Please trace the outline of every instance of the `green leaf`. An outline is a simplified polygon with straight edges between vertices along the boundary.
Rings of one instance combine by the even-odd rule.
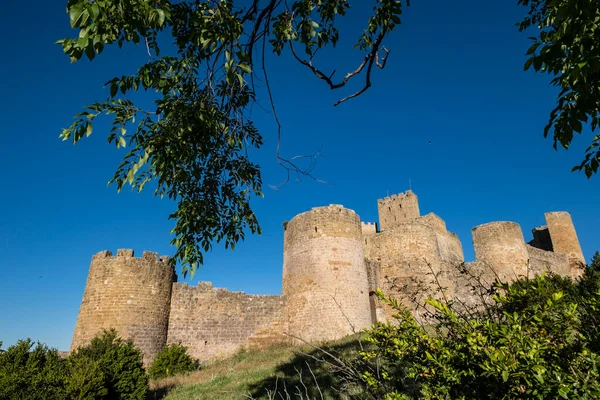
[[[246,73],[251,73],[251,69],[248,65],[244,64],[240,64],[238,65],[240,69]]]
[[[509,372],[506,370],[505,369],[502,373],[502,378],[504,382],[507,382],[509,377]]]
[[[90,43],[86,46],[85,51],[85,53],[88,58],[90,61],[94,59],[95,55],[95,52],[94,47],[92,43]]]

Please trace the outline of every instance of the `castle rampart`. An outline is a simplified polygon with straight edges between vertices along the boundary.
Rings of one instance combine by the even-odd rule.
[[[527,245],[527,249],[529,258],[529,267],[530,275],[538,275],[544,272],[551,272],[565,276],[571,276],[571,270],[569,264],[569,259],[567,253],[557,253],[540,249]]]
[[[377,223],[367,222],[361,222],[361,231],[363,235],[363,236],[368,235],[372,235],[377,233]]]
[[[297,337],[310,342],[337,339],[365,328],[376,322],[390,320],[395,312],[381,303],[373,293],[379,289],[403,302],[419,319],[421,306],[414,305],[429,296],[440,297],[457,298],[464,307],[477,306],[479,297],[465,277],[479,277],[484,284],[492,284],[496,279],[511,281],[520,276],[532,276],[547,271],[574,278],[582,274],[578,264],[584,260],[571,217],[565,212],[546,213],[547,226],[533,229],[533,240],[526,245],[520,226],[513,222],[493,222],[475,227],[472,231],[476,260],[465,264],[462,244],[457,235],[449,231],[444,220],[432,212],[421,217],[416,195],[410,191],[377,201],[381,224],[361,222],[357,213],[340,205],[314,208],[293,218],[284,227],[284,244],[282,296],[251,295],[212,287],[211,282],[201,282],[196,286],[176,283],[176,277],[167,257],[158,258],[156,253],[144,252],[142,258],[134,258],[132,250],[120,249],[115,257],[108,251],[100,252],[93,257],[72,343],[72,349],[87,342],[104,328],[116,328],[121,336],[131,338],[143,350],[145,363],[150,362],[158,350],[167,343],[179,343],[188,347],[192,356],[200,360],[210,360],[227,356],[244,347],[260,347]]]
[[[85,290],[72,342],[71,350],[87,343],[99,332],[103,329],[115,328],[122,337],[131,338],[144,353],[144,362],[149,363],[166,342],[171,290],[175,275],[172,267],[168,265],[166,257],[161,262],[156,253],[144,252],[142,258],[134,258],[133,250],[119,249],[115,258],[110,251],[99,252],[92,259]]]
[[[319,341],[335,339],[357,332],[371,325],[368,279],[365,264],[360,219],[355,212],[336,205],[314,209],[296,216],[288,223],[284,237],[284,258],[282,291],[285,302],[285,317],[289,327],[289,333],[309,341]]]
[[[281,296],[257,295],[249,295],[242,292],[231,292],[226,289],[218,288],[213,288],[211,282],[199,282],[197,287],[189,286],[184,283],[174,283],[170,305],[170,314],[167,341],[168,344],[181,344],[187,347],[191,356],[202,361],[225,357],[234,353],[257,331],[268,326],[274,320],[281,317],[283,301]]]
[[[407,308],[414,309],[415,304],[410,300],[418,293],[422,296],[436,295],[438,282],[446,289],[445,294],[452,295],[454,289],[451,277],[453,272],[447,260],[443,259],[439,241],[445,237],[436,232],[435,226],[439,228],[440,222],[431,217],[422,221],[416,220],[411,223],[399,224],[392,229],[378,234],[369,241],[365,248],[365,257],[368,265],[372,265],[378,278],[377,287],[381,288],[385,293],[395,295]],[[388,320],[394,314],[394,310],[384,304],[383,313]],[[423,223],[431,220],[437,222],[431,225]],[[432,275],[437,274],[437,283]]]

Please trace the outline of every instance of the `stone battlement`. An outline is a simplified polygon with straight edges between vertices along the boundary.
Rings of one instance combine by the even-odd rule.
[[[377,233],[378,229],[378,224],[373,222],[361,222],[361,230],[363,235],[372,234],[373,234]]]
[[[274,297],[280,298],[280,295],[272,295],[252,294],[248,294],[242,291],[230,291],[228,288],[214,287],[211,281],[199,281],[196,286],[191,286],[186,282],[176,282],[172,285],[180,292],[184,291],[190,293],[205,293],[210,292],[216,295],[221,295],[242,296],[247,297],[251,302],[253,298],[254,299],[258,299]]]
[[[393,311],[373,294],[379,289],[397,298],[420,319],[419,308],[404,299],[413,298],[419,289],[424,296],[440,297],[439,284],[444,288],[444,296],[460,299],[460,304],[473,305],[479,300],[458,270],[458,265],[487,282],[497,279],[508,281],[549,271],[574,278],[582,273],[580,266],[584,259],[571,217],[566,211],[545,213],[546,225],[532,229],[533,240],[526,244],[521,227],[517,222],[499,221],[483,224],[471,229],[476,261],[465,263],[462,244],[457,235],[449,231],[444,220],[433,212],[421,216],[417,196],[411,190],[377,200],[379,222],[362,222],[357,212],[336,204],[315,208],[292,217],[284,230],[282,295],[258,295],[212,287],[212,282],[202,281],[193,286],[178,282],[168,257],[144,250],[142,258],[135,258],[132,249],[118,249],[116,256],[106,249],[93,256],[71,348],[87,343],[102,329],[115,327],[121,336],[133,339],[143,352],[146,365],[165,344],[178,343],[188,347],[191,355],[200,361],[227,357],[242,348],[264,346],[281,341],[291,341],[289,334],[311,342],[338,339],[367,327],[376,322],[393,321]]]
[[[93,259],[116,258],[134,258],[134,249],[117,249],[117,255],[114,257],[112,252],[108,250],[104,250],[97,253],[93,256]],[[148,260],[161,262],[168,263],[171,257],[163,255],[159,257],[158,253],[150,251],[143,251],[142,257],[137,257],[137,259],[144,260]]]
[[[378,199],[378,203],[382,203],[390,201],[403,200],[410,196],[411,196],[415,194],[410,190],[406,190],[408,191],[402,193],[394,194],[387,196],[382,199]]]

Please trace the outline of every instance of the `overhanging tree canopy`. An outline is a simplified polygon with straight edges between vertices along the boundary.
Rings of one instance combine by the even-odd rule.
[[[69,0],[67,6],[71,27],[79,31],[78,38],[59,40],[64,52],[75,62],[85,56],[92,61],[109,44],[138,43],[146,48],[149,59],[133,75],[117,77],[107,81],[111,96],[105,101],[89,105],[61,135],[62,139],[76,142],[92,133],[94,120],[101,115],[113,117],[108,142],[130,149],[111,181],[120,189],[127,183],[140,192],[151,180],[157,183],[156,195],[170,197],[179,207],[170,217],[175,220],[173,244],[178,248],[172,262],[182,262],[184,274],[193,273],[215,241],[233,249],[246,230],[259,233],[260,228],[249,203],[252,196],[263,194],[259,167],[249,159],[247,150],[262,146],[262,136],[246,113],[256,98],[255,76],[262,77],[273,106],[265,60],[265,52],[287,53],[332,89],[345,88],[348,82],[362,79],[361,89],[341,96],[335,105],[362,94],[371,86],[371,74],[375,68],[385,68],[389,51],[384,46],[385,39],[401,22],[402,8],[410,3],[397,0],[372,0],[373,10],[355,46],[364,54],[343,78],[322,70],[312,61],[319,50],[337,45],[340,35],[335,22],[345,16],[351,0]],[[551,112],[545,135],[552,132],[555,146],[570,147],[575,132],[581,133],[585,123],[590,123],[592,133],[598,129],[600,109],[600,4],[597,0],[518,0],[518,4],[528,7],[529,14],[518,26],[521,31],[536,26],[539,32],[527,53],[530,57],[524,67],[554,75],[552,83],[561,89],[555,109]],[[588,177],[597,172],[600,161],[600,135],[595,135],[583,161],[574,170],[583,170]],[[127,96],[136,91],[149,91],[159,93],[152,109],[142,108]],[[277,160],[290,174],[310,174],[311,168],[301,169],[294,160],[280,157],[278,145]],[[175,55],[161,55],[160,38],[169,37]]]
[[[518,25],[521,32],[532,27],[537,28],[537,36],[530,38],[534,41],[527,53],[529,57],[525,65],[525,69],[533,68],[536,72],[547,73],[553,76],[551,83],[560,89],[556,107],[551,111],[549,121],[544,130],[545,137],[552,131],[555,149],[560,146],[568,149],[576,133],[581,134],[585,124],[590,123],[591,131],[596,133],[600,119],[600,0],[519,0],[519,4],[529,8],[528,16]],[[600,162],[600,134],[596,134],[586,152],[585,158],[580,165],[574,167],[573,171],[584,171],[588,178],[597,173]]]
[[[200,0],[188,1],[148,0],[69,0],[67,7],[71,26],[80,32],[77,38],[60,40],[63,50],[73,62],[85,57],[92,60],[109,44],[135,43],[146,47],[149,58],[133,75],[116,77],[107,82],[111,95],[106,101],[89,105],[61,135],[62,139],[76,142],[92,133],[94,120],[101,115],[113,117],[108,142],[130,149],[111,181],[120,189],[127,183],[140,192],[151,180],[157,183],[156,195],[168,197],[176,201],[178,208],[170,217],[175,220],[173,244],[178,248],[172,262],[182,262],[184,274],[194,272],[213,243],[222,241],[231,249],[244,235],[244,231],[259,232],[260,228],[249,203],[252,195],[262,195],[259,167],[249,159],[247,149],[261,146],[262,136],[247,115],[248,108],[255,100],[255,77],[257,73],[263,78],[272,103],[265,62],[265,52],[272,51],[279,55],[286,51],[332,89],[343,88],[351,80],[363,79],[363,85],[358,91],[341,98],[336,105],[361,94],[371,86],[371,74],[375,67],[384,68],[389,52],[382,43],[401,21],[403,2],[395,0],[375,0],[373,10],[355,46],[363,53],[362,60],[343,77],[321,71],[313,62],[317,51],[337,44],[339,37],[335,22],[345,15],[350,5],[348,0]],[[141,108],[127,97],[135,91],[151,91],[160,94],[152,109]],[[169,35],[176,50],[176,55],[161,55],[158,35]],[[310,174],[290,160],[282,157],[277,152],[278,161],[289,173]]]

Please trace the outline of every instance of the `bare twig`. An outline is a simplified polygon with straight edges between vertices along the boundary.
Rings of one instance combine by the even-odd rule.
[[[381,69],[385,68],[390,51],[381,45],[384,38],[387,33],[387,29],[383,28],[379,33],[377,37],[373,43],[371,51],[366,55],[358,66],[354,71],[348,73],[340,82],[334,83],[332,79],[336,71],[335,70],[329,75],[326,74],[312,64],[312,57],[308,61],[300,58],[297,54],[291,41],[289,44],[292,54],[297,61],[311,70],[316,77],[326,82],[332,90],[338,89],[345,86],[351,78],[361,73],[366,65],[365,83],[363,87],[356,92],[341,99],[335,102],[334,107],[352,98],[359,96],[371,87],[371,75],[373,64]],[[380,48],[385,53],[380,62],[379,54]]]
[[[266,35],[264,35],[262,45],[262,58],[261,58],[263,74],[271,108],[277,127],[277,135],[276,158],[280,166],[281,166],[286,170],[287,176],[285,180],[277,186],[269,185],[273,189],[278,190],[290,180],[291,173],[295,173],[297,177],[304,176],[308,177],[320,183],[326,183],[326,182],[316,178],[312,175],[312,171],[316,165],[316,159],[320,154],[320,152],[312,155],[304,155],[298,156],[288,159],[281,157],[281,131],[282,127],[277,112],[269,80],[265,61],[266,39]],[[294,160],[304,158],[311,158],[311,165],[307,168],[303,169],[296,164]],[[267,24],[268,26],[270,19],[270,15],[268,17]]]
[[[145,35],[144,37],[146,50],[148,55],[151,60],[153,59],[153,57],[150,50],[148,39]]]
[[[339,309],[343,317],[345,318],[349,325],[351,329],[353,334],[357,334],[355,327],[355,325],[351,322],[349,318],[344,311],[340,303],[336,300],[335,296],[337,295],[337,288],[334,293],[334,295],[329,295]]]

